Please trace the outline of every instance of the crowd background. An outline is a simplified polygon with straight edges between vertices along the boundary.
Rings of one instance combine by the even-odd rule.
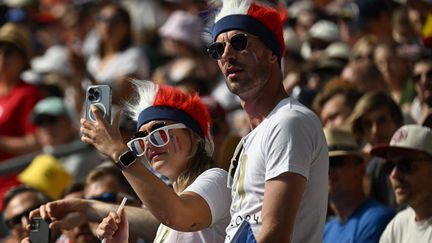
[[[45,193],[52,200],[68,195],[71,186],[80,183],[88,184],[88,175],[107,159],[79,140],[78,122],[83,113],[85,90],[91,84],[109,84],[113,89],[113,102],[115,111],[121,106],[131,90],[130,78],[151,80],[156,83],[177,86],[187,92],[199,92],[213,117],[211,131],[215,145],[214,158],[220,167],[227,169],[238,140],[251,130],[237,97],[228,91],[216,62],[207,55],[206,48],[211,41],[208,31],[217,1],[195,0],[133,0],[115,1],[93,0],[0,0],[0,138],[0,198],[13,186],[25,184]],[[432,127],[432,51],[432,4],[421,0],[356,0],[267,1],[279,10],[285,23],[284,34],[286,51],[283,61],[284,87],[288,93],[316,112],[325,128],[340,128],[350,131],[359,148],[365,153],[378,144],[388,144],[395,131],[404,124],[419,124]],[[387,177],[381,170],[383,160],[376,157],[365,158],[366,171],[362,184],[365,194],[398,211]],[[135,124],[125,116],[120,125],[124,140],[128,141],[134,132]],[[0,237],[5,237],[15,225],[1,226]],[[19,213],[33,209],[43,202],[36,202]],[[4,218],[11,218],[3,204]],[[100,194],[113,192],[107,189]]]

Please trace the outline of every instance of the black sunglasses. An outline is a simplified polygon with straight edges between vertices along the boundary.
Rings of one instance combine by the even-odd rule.
[[[233,49],[237,51],[241,51],[246,49],[248,44],[248,37],[256,37],[254,36],[249,36],[246,34],[237,34],[233,36],[232,36],[230,40],[228,41]],[[222,55],[224,54],[225,48],[227,42],[214,42],[208,47],[207,51],[208,53],[213,59],[217,60],[221,59]]]
[[[421,79],[423,75],[425,75],[427,80],[427,82],[432,83],[432,70],[431,70],[427,71],[428,72],[413,75],[412,78],[413,82],[416,83],[420,82]]]
[[[20,214],[13,217],[9,219],[6,219],[5,222],[6,224],[9,229],[13,229],[16,225],[20,225],[22,222],[22,218],[24,217],[28,218],[31,211],[38,207],[35,207],[23,212]]]
[[[48,125],[52,125],[56,123],[59,119],[59,117],[50,115],[39,115],[35,120],[35,124],[39,126]]]
[[[405,174],[409,174],[413,172],[414,168],[413,163],[413,161],[432,161],[432,158],[420,158],[416,159],[402,158],[403,159],[395,160],[387,160],[385,163],[383,168],[385,173],[390,174],[393,170],[395,167],[401,172]]]
[[[16,46],[12,44],[6,43],[2,42],[4,43],[0,43],[0,49],[5,56],[9,56],[15,53],[20,53],[20,51]]]

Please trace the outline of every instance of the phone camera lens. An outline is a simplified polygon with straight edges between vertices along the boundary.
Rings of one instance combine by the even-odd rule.
[[[94,94],[94,95],[96,99],[100,97],[100,92],[99,91],[95,91]]]
[[[89,95],[89,98],[88,96],[89,101],[95,101],[96,99],[94,95]]]
[[[94,89],[89,89],[89,93],[92,94],[94,94],[95,90],[94,92]]]

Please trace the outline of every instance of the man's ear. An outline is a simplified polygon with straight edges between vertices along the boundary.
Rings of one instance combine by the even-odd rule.
[[[270,58],[271,62],[277,62],[278,61],[278,57],[274,54],[272,52],[271,59]]]

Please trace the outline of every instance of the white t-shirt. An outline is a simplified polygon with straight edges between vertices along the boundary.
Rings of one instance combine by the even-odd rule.
[[[415,214],[414,210],[410,206],[397,214],[390,222],[387,226],[380,238],[380,243],[406,243],[410,242],[414,243],[428,243],[432,242],[432,217],[426,220],[415,222]]]
[[[161,224],[158,229],[154,242],[174,243],[181,242],[193,243],[212,242],[216,243],[223,242],[225,235],[225,229],[229,222],[230,218],[229,209],[231,202],[230,190],[226,187],[227,173],[225,170],[217,168],[214,168],[207,170],[197,177],[197,179],[184,190],[199,194],[207,203],[211,211],[212,219],[212,223],[208,228],[194,232],[182,232],[171,229]]]
[[[261,212],[263,204],[265,182],[285,172],[298,173],[307,179],[305,191],[298,210],[294,226],[292,242],[306,243],[311,242],[322,242],[323,228],[326,216],[328,192],[327,188],[328,182],[328,150],[321,123],[315,114],[296,100],[290,97],[281,101],[266,118],[262,123],[242,139],[243,148],[233,180],[232,189],[231,221],[227,229],[227,236],[224,242],[229,242],[238,226],[243,219],[249,220],[255,236],[259,234],[262,225]]]
[[[149,77],[149,66],[148,61],[144,54],[142,50],[137,47],[130,47],[124,51],[119,53],[111,59],[109,63],[101,71],[101,60],[98,54],[94,54],[90,56],[87,62],[87,68],[90,74],[92,74],[96,81],[100,83],[109,85],[115,89],[116,79],[121,76],[131,74],[137,74],[141,80]]]

